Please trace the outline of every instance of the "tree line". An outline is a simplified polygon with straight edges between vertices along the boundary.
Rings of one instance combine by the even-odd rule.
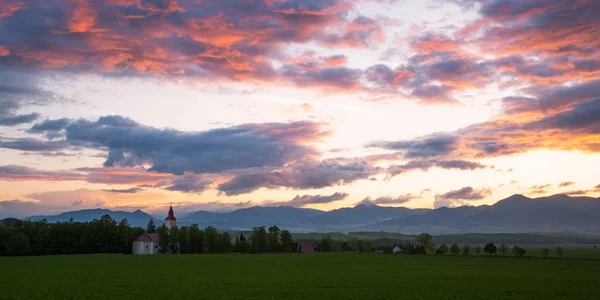
[[[457,255],[461,254],[465,256],[474,255],[481,255],[482,247],[478,245],[472,248],[471,246],[467,244],[463,245],[462,250],[456,243],[448,247],[445,243],[437,247],[433,241],[433,237],[427,233],[422,233],[416,237],[416,241],[424,248],[437,255],[442,255],[449,253],[453,255]],[[511,248],[502,243],[498,248],[494,243],[486,243],[483,248],[483,251],[490,256],[498,254],[505,256],[507,255],[509,251],[516,257],[523,257],[527,254],[527,250],[516,245]],[[555,248],[555,255],[561,259],[564,254],[564,249],[560,246]],[[544,258],[549,257],[550,249],[546,248],[542,248],[542,254]]]
[[[144,228],[131,227],[125,218],[118,223],[107,214],[98,219],[88,222],[73,222],[72,220],[65,222],[50,223],[45,220],[37,221],[12,221],[9,226],[0,221],[0,255],[43,255],[66,254],[109,253],[131,253],[132,244],[134,240],[144,233]]]
[[[169,229],[164,225],[157,229],[151,219],[146,231],[150,233],[156,232],[159,237],[159,253],[166,253],[196,254],[203,253],[227,253],[232,252],[241,253],[292,252],[296,250],[296,245],[292,238],[291,233],[287,230],[282,230],[275,226],[270,226],[267,230],[266,226],[254,227],[247,238],[243,233],[235,237],[235,241],[230,233],[226,232],[219,233],[215,227],[211,226],[201,229],[196,225],[178,227],[174,226]]]
[[[297,252],[297,243],[288,230],[282,230],[276,226],[252,228],[247,237],[242,233],[233,237],[229,232],[219,232],[213,225],[202,229],[197,225],[168,228],[164,225],[157,227],[151,219],[146,228],[132,227],[125,218],[118,222],[107,214],[100,218],[87,222],[76,222],[72,220],[65,222],[50,223],[45,220],[37,221],[22,221],[13,219],[5,223],[0,220],[0,255],[36,255],[114,253],[131,254],[133,242],[144,233],[157,233],[159,237],[159,252],[166,253],[197,254],[202,253],[260,253]],[[427,254],[427,251],[440,255],[448,253],[455,255],[479,255],[482,251],[490,255],[500,254],[505,257],[510,250],[515,256],[525,256],[528,251],[515,245],[510,249],[503,244],[498,247],[492,243],[488,243],[482,248],[478,246],[463,245],[462,250],[456,243],[448,247],[445,243],[436,248],[432,236],[424,232],[415,238],[416,244],[411,241],[401,241],[384,238],[373,240],[363,240],[347,235],[343,241],[336,241],[326,234],[319,239],[307,240],[317,252],[352,251],[369,253],[379,251],[392,254],[394,244],[400,246],[403,254]],[[565,249],[558,247],[554,250],[558,257],[562,257]],[[550,249],[545,248],[541,250],[544,257],[549,257]]]
[[[0,255],[37,255],[115,253],[131,254],[134,241],[145,233],[156,233],[159,238],[159,252],[164,253],[196,254],[203,253],[260,253],[297,252],[297,244],[289,230],[283,230],[276,226],[264,227],[266,226],[255,227],[249,232],[232,235],[227,232],[219,232],[213,225],[202,228],[195,224],[190,226],[173,227],[169,229],[164,225],[157,227],[154,220],[150,220],[145,228],[131,226],[125,218],[118,222],[107,214],[98,219],[87,222],[77,222],[73,221],[50,223],[45,220],[37,221],[23,221],[12,219],[6,224],[0,220]],[[390,239],[364,240],[348,236],[344,241],[335,241],[327,234],[319,239],[305,240],[314,246],[314,250],[318,252],[347,251],[370,252],[391,250],[391,245],[397,242]],[[416,249],[415,246],[406,245],[407,249]]]
[[[213,225],[202,229],[196,224],[189,226],[173,227],[169,229],[164,225],[157,227],[154,220],[150,220],[146,228],[132,227],[125,218],[118,222],[108,215],[104,215],[100,218],[87,222],[77,222],[73,221],[50,223],[45,220],[35,221],[23,221],[12,219],[5,223],[0,220],[0,255],[44,255],[69,254],[114,253],[131,254],[134,241],[145,233],[157,233],[159,238],[159,252],[166,253],[197,254],[202,253],[226,253],[231,252],[244,253],[295,252],[298,247],[289,230],[282,230],[276,226],[271,226],[267,228],[263,226],[253,228],[247,238],[243,233],[234,237],[228,232],[219,232]]]

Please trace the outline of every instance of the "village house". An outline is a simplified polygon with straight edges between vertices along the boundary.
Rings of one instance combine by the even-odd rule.
[[[159,235],[156,233],[145,233],[133,242],[132,251],[133,255],[152,255],[159,254]],[[176,220],[172,206],[169,208],[168,215],[165,219],[165,225],[169,230],[176,225]]]

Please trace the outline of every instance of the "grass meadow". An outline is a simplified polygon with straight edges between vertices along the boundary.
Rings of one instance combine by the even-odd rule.
[[[599,299],[600,260],[588,259],[551,259],[502,257],[424,256],[340,253],[297,254],[293,254],[132,256],[128,255],[81,255],[34,257],[0,257],[0,269],[2,276],[0,283],[0,299],[240,299]],[[566,249],[565,256],[592,257],[598,252],[593,249]]]

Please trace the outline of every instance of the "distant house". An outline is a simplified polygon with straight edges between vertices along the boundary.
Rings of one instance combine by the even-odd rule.
[[[299,253],[315,253],[314,247],[312,243],[310,242],[298,242],[297,251]]]
[[[392,253],[398,253],[402,251],[402,249],[397,245],[395,245],[392,250]]]
[[[145,233],[139,237],[133,242],[132,249],[132,254],[137,255],[152,255],[159,254],[159,237],[157,233]],[[165,224],[168,229],[172,227],[176,226],[176,220],[172,206],[171,206],[168,212],[168,215],[165,219]]]

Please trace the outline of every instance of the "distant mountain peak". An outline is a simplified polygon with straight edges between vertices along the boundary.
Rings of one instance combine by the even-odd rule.
[[[519,199],[524,200],[530,200],[532,199],[521,194],[513,194],[513,195],[503,200],[506,200]]]

